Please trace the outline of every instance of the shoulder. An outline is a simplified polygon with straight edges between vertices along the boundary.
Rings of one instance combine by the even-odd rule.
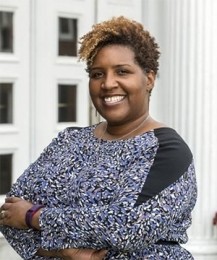
[[[164,189],[171,185],[177,181],[183,176],[191,172],[193,168],[193,156],[188,146],[182,138],[174,129],[167,127],[163,127],[152,130],[154,134],[157,141],[157,150],[148,175],[142,191],[143,195],[141,198],[143,202],[154,196],[160,193]],[[139,200],[138,203],[142,203]]]
[[[156,155],[151,170],[152,174],[155,173],[161,174],[165,177],[172,182],[176,180],[180,177],[185,173],[192,162],[193,158],[192,152],[187,144],[183,139],[174,129],[167,127],[163,128],[158,128],[153,130],[158,143],[158,147]]]
[[[78,126],[74,126],[72,127],[68,127],[58,133],[57,137],[58,139],[67,138],[72,138],[72,139],[84,136],[88,133],[91,133],[93,130],[94,126],[88,126],[82,127]]]
[[[156,155],[157,159],[174,161],[175,159],[179,165],[184,164],[185,166],[185,164],[189,165],[189,164],[192,160],[192,155],[191,151],[189,147],[182,137],[173,129],[168,127],[161,127],[163,128],[158,128],[153,130],[154,134],[158,141],[158,151]]]
[[[77,127],[68,127],[64,129],[57,133],[57,134],[52,140],[49,144],[49,145],[44,148],[42,152],[43,155],[45,151],[47,154],[48,152],[50,153],[53,151],[59,150],[64,148],[65,149],[70,146],[71,147],[72,147],[80,143],[83,139],[86,140],[92,131],[92,126],[86,127],[79,127],[75,126]]]

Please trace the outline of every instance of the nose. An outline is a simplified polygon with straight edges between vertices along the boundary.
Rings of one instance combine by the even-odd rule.
[[[112,73],[107,73],[107,74],[102,83],[101,82],[101,87],[105,89],[110,89],[114,88],[118,86],[118,83],[116,78],[114,74]]]

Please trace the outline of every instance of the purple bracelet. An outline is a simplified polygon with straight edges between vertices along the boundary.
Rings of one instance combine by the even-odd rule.
[[[30,228],[35,229],[32,225],[32,219],[36,212],[40,209],[44,207],[43,205],[34,205],[26,212],[25,219],[26,225]]]

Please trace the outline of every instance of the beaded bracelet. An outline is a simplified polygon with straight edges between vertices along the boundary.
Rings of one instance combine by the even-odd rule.
[[[35,229],[32,225],[32,219],[36,212],[40,209],[44,207],[43,205],[34,205],[26,212],[25,219],[26,225],[30,228]]]

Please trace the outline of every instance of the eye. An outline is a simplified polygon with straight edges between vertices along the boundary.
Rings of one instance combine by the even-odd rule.
[[[97,71],[93,71],[89,73],[89,77],[93,79],[98,79],[102,78],[104,74],[102,73],[104,72]]]
[[[124,69],[118,69],[117,72],[118,75],[125,75],[129,73],[128,70]]]

